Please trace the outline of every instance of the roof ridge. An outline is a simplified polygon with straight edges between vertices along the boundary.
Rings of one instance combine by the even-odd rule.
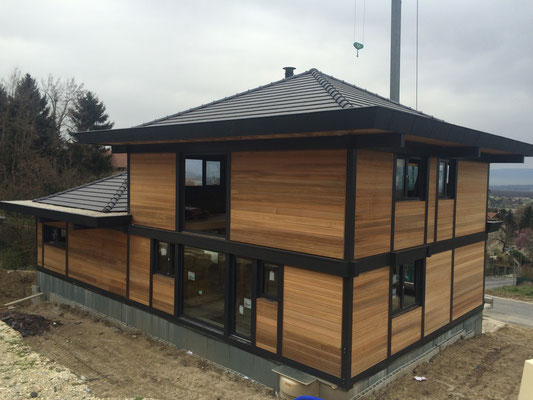
[[[353,104],[349,101],[339,92],[337,88],[336,88],[323,77],[324,74],[316,69],[317,68],[312,68],[309,72],[334,100],[343,108],[354,108]]]
[[[114,207],[118,201],[122,196],[126,190],[128,186],[128,176],[126,175],[121,185],[120,185],[115,193],[108,202],[106,206],[102,209],[102,212],[107,213],[111,212]]]
[[[54,193],[35,199],[31,200],[34,202],[39,202],[43,200],[49,199],[51,197],[63,194],[68,193],[74,190],[84,188],[88,186],[108,180],[128,173],[128,171],[124,171],[113,175],[96,180],[97,181],[92,181],[88,183],[71,188],[67,189],[63,191]]]
[[[177,117],[190,112],[194,111],[235,98],[249,93],[252,93],[265,88],[271,87],[277,84],[297,78],[309,73],[316,69],[312,69],[292,76],[287,78],[284,78],[274,82],[241,92],[204,104],[194,107],[172,114],[143,123],[133,127],[143,127],[149,125],[172,118]]]

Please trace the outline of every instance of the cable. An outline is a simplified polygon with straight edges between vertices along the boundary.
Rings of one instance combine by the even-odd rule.
[[[354,0],[354,14],[353,31],[353,40],[355,43],[356,35],[356,24],[357,6],[357,0]]]
[[[364,45],[365,41],[365,26],[366,8],[366,0],[364,0],[363,3],[363,20],[362,37],[362,42]]]

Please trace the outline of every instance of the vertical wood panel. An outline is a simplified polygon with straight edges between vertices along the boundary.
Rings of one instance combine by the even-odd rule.
[[[149,305],[150,277],[150,239],[143,237],[134,235],[130,235],[130,257],[129,288],[129,298],[142,304]]]
[[[344,223],[347,150],[301,150],[295,151],[232,152],[231,167],[231,226],[230,236],[231,240],[294,251],[336,258],[344,258]]]
[[[176,196],[176,155],[172,153],[159,153],[155,154],[133,153],[130,156],[130,210],[132,214],[132,222],[135,224],[170,230],[175,230]]]
[[[68,249],[69,276],[97,287],[122,296],[126,296],[126,273],[127,251],[127,234],[118,231],[107,229],[86,229],[76,230],[69,226]]]
[[[342,291],[343,281],[341,277],[286,266],[284,270],[283,329],[283,337],[282,352],[283,356],[338,377],[341,373],[341,342],[342,320]]]
[[[394,354],[421,339],[421,329],[422,307],[419,307],[415,309],[400,315],[392,319],[391,336],[391,354]]]
[[[155,308],[165,312],[172,315],[174,314],[174,278],[167,276],[159,274],[153,274],[152,302],[152,306]]]
[[[63,275],[67,274],[66,273],[66,253],[65,249],[60,248],[50,245],[44,244],[44,268],[45,268]]]
[[[399,201],[395,203],[394,250],[397,250],[422,245],[424,244],[425,222],[425,201]]]
[[[453,227],[454,209],[455,199],[439,199],[438,204],[438,210],[437,233],[437,240],[440,241],[450,239],[453,237]]]
[[[427,335],[450,322],[450,308],[451,286],[452,251],[448,251],[432,255],[432,256],[426,259],[426,271],[425,302],[424,335]]]
[[[356,190],[355,231],[355,239],[354,258],[361,258],[390,251],[391,219],[392,210],[393,154],[366,150],[357,150]]]
[[[256,305],[257,312],[256,313],[256,346],[276,354],[277,348],[277,327],[278,303],[279,302],[264,298],[257,298]]]
[[[480,242],[474,244],[455,249],[454,262],[453,297],[453,320],[482,304],[484,269],[484,260],[485,242]]]
[[[42,223],[38,223],[37,228],[37,265],[42,267],[43,265],[43,257],[42,246],[43,230]]]
[[[389,284],[389,277],[390,269],[389,266],[363,273],[354,279],[354,292],[352,344],[352,377],[383,360],[387,357],[388,335]]]
[[[458,161],[458,172],[456,218],[456,229],[455,236],[462,236],[479,232],[485,231],[486,219],[486,206],[487,186],[488,164],[475,162]]]
[[[427,243],[432,243],[435,239],[435,215],[436,209],[437,187],[437,172],[438,166],[436,157],[431,157],[428,161],[429,184],[428,191],[428,203],[427,226]]]

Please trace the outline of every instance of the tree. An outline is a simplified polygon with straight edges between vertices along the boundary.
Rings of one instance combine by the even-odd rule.
[[[496,240],[500,242],[502,246],[502,253],[511,245],[516,234],[516,224],[514,216],[512,210],[501,209],[498,214],[500,215],[503,220],[502,226],[497,234]]]
[[[79,95],[70,114],[73,124],[74,131],[81,132],[95,130],[101,130],[110,129],[114,126],[113,122],[109,121],[105,106],[91,91],[86,91]]]
[[[528,228],[533,228],[533,207],[530,203],[530,205],[525,206],[520,219],[519,226],[520,230],[522,230]]]

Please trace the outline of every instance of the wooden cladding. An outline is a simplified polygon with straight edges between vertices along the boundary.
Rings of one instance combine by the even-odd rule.
[[[257,298],[256,303],[256,346],[276,354],[277,348],[277,329],[278,307],[278,302],[265,298]]]
[[[174,278],[167,276],[159,274],[154,274],[152,280],[153,280],[152,295],[152,306],[155,308],[165,312],[172,315],[174,314]]]
[[[425,201],[418,201],[397,201],[395,205],[394,247],[394,250],[397,250],[422,245],[424,244],[425,224]]]
[[[354,239],[355,237],[354,258],[360,258],[383,253],[390,251],[390,243],[392,211],[392,196],[393,154],[364,150],[357,150],[356,189],[355,228]]]
[[[127,240],[127,234],[115,230],[105,229],[73,229],[70,225],[68,235],[68,255],[69,277],[73,278],[119,295],[126,296]]]
[[[452,250],[436,254],[426,260],[425,297],[424,332],[424,335],[428,335],[438,329],[450,322],[451,273],[452,271]]]
[[[43,228],[42,223],[38,223],[37,226],[37,265],[42,267],[43,265],[43,252],[42,248],[43,232]]]
[[[176,230],[176,155],[172,153],[130,153],[130,170],[129,174],[130,182],[130,210],[134,224],[170,230]]]
[[[285,266],[284,271],[283,335],[282,356],[294,360],[337,377],[341,376],[342,290],[343,282],[342,277]]]
[[[458,176],[456,200],[457,200],[456,213],[456,236],[462,236],[485,231],[486,219],[486,207],[488,176],[488,164],[475,162],[463,161],[458,161]]]
[[[438,170],[437,159],[433,157],[428,159],[428,172],[429,176],[428,185],[428,202],[427,225],[427,232],[426,237],[427,243],[431,243],[435,241],[435,225],[437,193],[437,176]]]
[[[354,279],[353,297],[352,356],[352,376],[356,375],[387,358],[388,334],[389,290],[389,279],[390,267],[386,267],[363,273]]]
[[[437,232],[437,241],[441,241],[453,238],[454,207],[455,205],[455,199],[439,199],[438,202]]]
[[[151,239],[134,235],[130,235],[130,240],[129,279],[129,298],[142,304],[149,305],[150,291],[150,273],[151,253],[150,249],[151,243]]]
[[[344,227],[347,150],[301,150],[299,151],[277,151],[233,152],[231,162],[231,211],[230,236],[231,240],[299,252],[335,258],[344,258]]]
[[[453,295],[453,319],[457,318],[478,306],[482,304],[483,291],[484,269],[485,241],[455,249],[454,260]]]
[[[64,248],[60,248],[52,245],[44,244],[44,268],[48,269],[57,273],[64,275],[66,274],[66,252]]]
[[[391,355],[396,353],[421,339],[422,306],[415,309],[404,313],[392,319],[391,332]]]

